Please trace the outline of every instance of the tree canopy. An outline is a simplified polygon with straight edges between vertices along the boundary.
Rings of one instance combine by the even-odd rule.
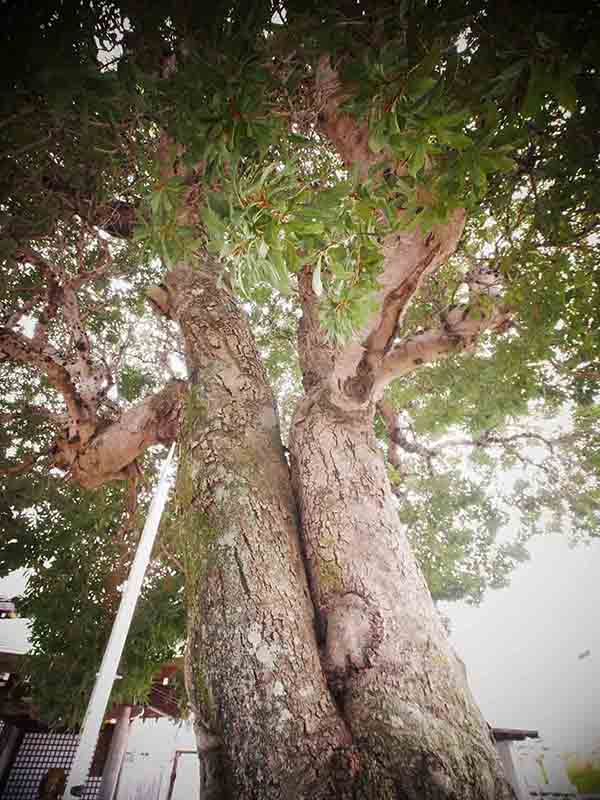
[[[479,601],[487,588],[505,585],[531,534],[552,527],[583,541],[600,531],[600,455],[598,381],[600,374],[600,169],[600,22],[593,5],[416,0],[318,3],[307,0],[244,2],[9,2],[3,3],[0,202],[1,226],[0,429],[0,575],[20,566],[34,571],[22,609],[33,617],[34,687],[47,715],[72,722],[91,683],[154,473],[154,460],[178,432],[187,375],[178,326],[153,311],[164,310],[164,273],[201,248],[212,253],[247,312],[286,427],[301,389],[312,382],[295,338],[303,295],[310,294],[330,352],[356,358],[352,342],[366,342],[354,394],[381,385],[376,432],[411,540],[435,599]],[[183,633],[183,553],[166,525],[128,649],[123,695],[139,695],[154,667],[173,653]],[[386,266],[415,232],[441,240],[405,284],[389,287]],[[73,670],[74,636],[81,656],[76,696],[56,683],[65,654]]]

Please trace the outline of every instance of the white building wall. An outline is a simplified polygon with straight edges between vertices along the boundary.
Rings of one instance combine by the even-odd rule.
[[[529,794],[514,764],[511,745],[511,741],[499,741],[494,744],[498,753],[506,776],[509,782],[514,789],[517,800],[528,800]]]
[[[196,743],[191,721],[187,720],[176,723],[167,719],[136,721],[131,722],[129,738],[117,790],[116,800],[169,800],[173,769],[176,759],[176,753],[186,753],[177,759],[177,774],[170,800],[175,800],[179,796],[184,796],[190,800],[199,800],[199,771],[190,766],[190,758],[197,767]]]

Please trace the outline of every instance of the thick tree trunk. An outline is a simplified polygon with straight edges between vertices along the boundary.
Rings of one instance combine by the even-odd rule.
[[[487,729],[466,688],[398,520],[396,506],[372,432],[372,409],[340,410],[315,371],[312,387],[296,413],[291,440],[295,494],[281,441],[273,399],[246,319],[226,286],[218,287],[214,268],[208,260],[195,270],[180,268],[169,275],[160,299],[162,310],[179,321],[185,338],[191,387],[182,432],[177,494],[177,532],[187,574],[189,612],[188,673],[191,701],[197,713],[204,799],[266,800],[284,798],[436,800],[499,800],[512,796],[502,776]],[[303,530],[302,549],[296,503],[300,506]]]
[[[320,664],[314,628],[314,615],[299,547],[296,510],[273,399],[246,320],[226,287],[217,288],[215,269],[208,262],[195,270],[179,269],[167,276],[164,300],[165,310],[180,322],[186,343],[191,386],[182,433],[177,492],[179,544],[186,563],[189,607],[188,662],[193,705],[199,717],[199,747],[204,764],[202,798],[329,798],[349,773],[349,735],[332,702]]]
[[[373,433],[372,406],[351,412],[339,409],[327,388],[315,391],[300,405],[292,426],[291,447],[294,484],[299,502],[310,584],[316,606],[325,671],[342,717],[348,724],[357,750],[361,785],[356,796],[372,798],[483,800],[513,797],[502,773],[487,727],[472,700],[398,518],[397,507]]]

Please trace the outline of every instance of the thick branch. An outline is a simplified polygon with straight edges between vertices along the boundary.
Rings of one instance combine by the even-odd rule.
[[[302,316],[298,324],[298,354],[304,388],[307,392],[327,379],[331,372],[335,363],[337,348],[324,331],[319,319],[319,300],[312,287],[312,270],[306,267],[297,274],[299,298],[302,310]]]
[[[52,263],[48,258],[30,246],[22,247],[16,255],[19,260],[35,266],[43,278],[41,288],[29,302],[10,315],[9,323],[4,332],[4,355],[8,358],[33,365],[45,374],[64,399],[68,410],[69,439],[85,444],[96,431],[99,407],[112,383],[112,375],[107,365],[92,358],[90,339],[82,319],[76,290],[105,273],[112,263],[107,243],[100,240],[100,255],[93,269],[87,269],[87,239],[83,239],[77,244],[79,271],[70,277],[59,264]],[[47,324],[56,317],[61,310],[69,333],[70,346],[68,354],[60,353],[48,342]],[[13,329],[25,313],[41,303],[44,295],[45,303],[38,312],[33,338],[29,339]]]
[[[362,354],[356,366],[355,375],[344,380],[344,388],[348,394],[360,401],[368,400],[374,386],[375,377],[392,345],[399,325],[411,300],[416,293],[424,277],[431,269],[440,250],[440,244],[436,243],[423,257],[413,264],[402,263],[402,259],[394,258],[390,259],[384,268],[384,277],[392,280],[389,291],[380,291],[381,305],[379,313],[373,320],[366,337],[361,344]]]
[[[404,233],[389,237],[384,246],[385,254],[383,274],[380,279],[379,310],[368,324],[359,339],[346,346],[336,361],[334,374],[334,386],[342,389],[347,396],[364,405],[377,391],[377,383],[394,342],[394,338],[409,305],[426,275],[430,274],[447,259],[457,242],[463,227],[462,215],[456,215],[454,221],[445,226],[438,226],[438,230],[424,239],[417,233]],[[450,342],[444,344],[444,351],[448,349]]]
[[[9,360],[35,367],[46,376],[51,384],[62,396],[66,404],[70,419],[78,427],[84,422],[94,425],[94,421],[90,417],[89,409],[86,408],[73,382],[71,377],[57,351],[49,343],[41,344],[29,339],[21,333],[2,327],[0,331],[0,360]]]
[[[41,345],[19,333],[0,327],[0,360],[7,359],[32,366],[42,372],[62,396],[67,406],[67,433],[56,441],[52,454],[54,466],[69,471],[74,480],[86,488],[94,488],[110,480],[128,478],[127,468],[151,445],[172,442],[177,433],[186,384],[181,381],[172,381],[156,394],[122,413],[118,420],[109,424],[97,418],[95,409],[83,400],[70,374],[54,348],[50,344]]]
[[[63,302],[62,306],[65,319],[68,324],[74,356],[66,365],[66,369],[77,384],[80,396],[92,413],[96,414],[100,403],[112,383],[112,376],[106,364],[95,364],[91,354],[91,345],[87,331],[81,319],[79,304],[75,291],[68,285],[63,290]]]
[[[73,480],[86,488],[95,488],[111,480],[131,478],[129,467],[148,447],[158,444],[168,444],[176,438],[182,413],[186,384],[182,381],[171,381],[159,392],[124,412],[119,419],[98,430],[86,446],[80,449],[75,448],[67,441],[58,442],[56,448],[55,465],[63,469],[68,469]]]
[[[388,434],[390,442],[388,454],[388,460],[393,467],[400,471],[402,470],[402,463],[398,451],[397,444],[395,438],[395,434],[398,429],[398,414],[391,404],[381,400],[377,405],[377,409],[388,430]]]
[[[362,178],[366,178],[371,167],[382,161],[382,157],[372,152],[369,146],[369,131],[367,123],[358,124],[356,118],[342,112],[338,109],[344,100],[337,71],[332,68],[329,56],[322,56],[318,65],[316,77],[317,88],[321,99],[321,108],[318,115],[318,121],[321,132],[329,139],[346,165],[357,169]]]
[[[467,315],[470,307],[456,307],[447,317],[445,326],[408,337],[394,347],[383,360],[375,378],[375,392],[379,396],[386,385],[394,379],[410,373],[423,364],[435,361],[442,357],[473,348],[482,333],[489,330],[500,332],[507,329],[511,323],[509,309],[497,307],[489,317],[480,319],[470,319]]]

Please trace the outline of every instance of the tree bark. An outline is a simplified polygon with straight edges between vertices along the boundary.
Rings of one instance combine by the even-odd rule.
[[[180,323],[186,343],[191,387],[183,425],[177,491],[177,535],[187,574],[189,619],[188,672],[198,724],[198,740],[202,763],[202,798],[332,798],[348,780],[352,758],[349,734],[332,701],[319,660],[312,607],[300,551],[296,511],[273,398],[246,319],[226,286],[218,287],[215,267],[207,260],[193,269],[179,268],[166,277],[162,308]]]
[[[360,778],[356,796],[370,798],[485,800],[513,797],[502,772],[486,725],[470,695],[399,520],[397,508],[373,433],[373,407],[341,410],[330,390],[322,387],[303,401],[294,419],[290,443],[294,484],[300,507],[304,545],[317,616],[325,670],[342,718],[348,723],[357,750]]]
[[[176,529],[187,577],[189,617],[187,669],[192,705],[197,715],[203,798],[254,800],[317,798],[343,800],[362,798],[498,800],[512,796],[504,779],[486,726],[470,696],[398,520],[397,509],[372,432],[372,407],[340,410],[330,390],[317,383],[297,410],[290,441],[295,493],[281,442],[273,398],[246,319],[226,286],[218,286],[215,265],[205,258],[195,269],[179,268],[168,275],[160,297],[162,310],[180,323],[186,344],[191,387],[181,437]],[[302,547],[296,502],[301,510]]]

